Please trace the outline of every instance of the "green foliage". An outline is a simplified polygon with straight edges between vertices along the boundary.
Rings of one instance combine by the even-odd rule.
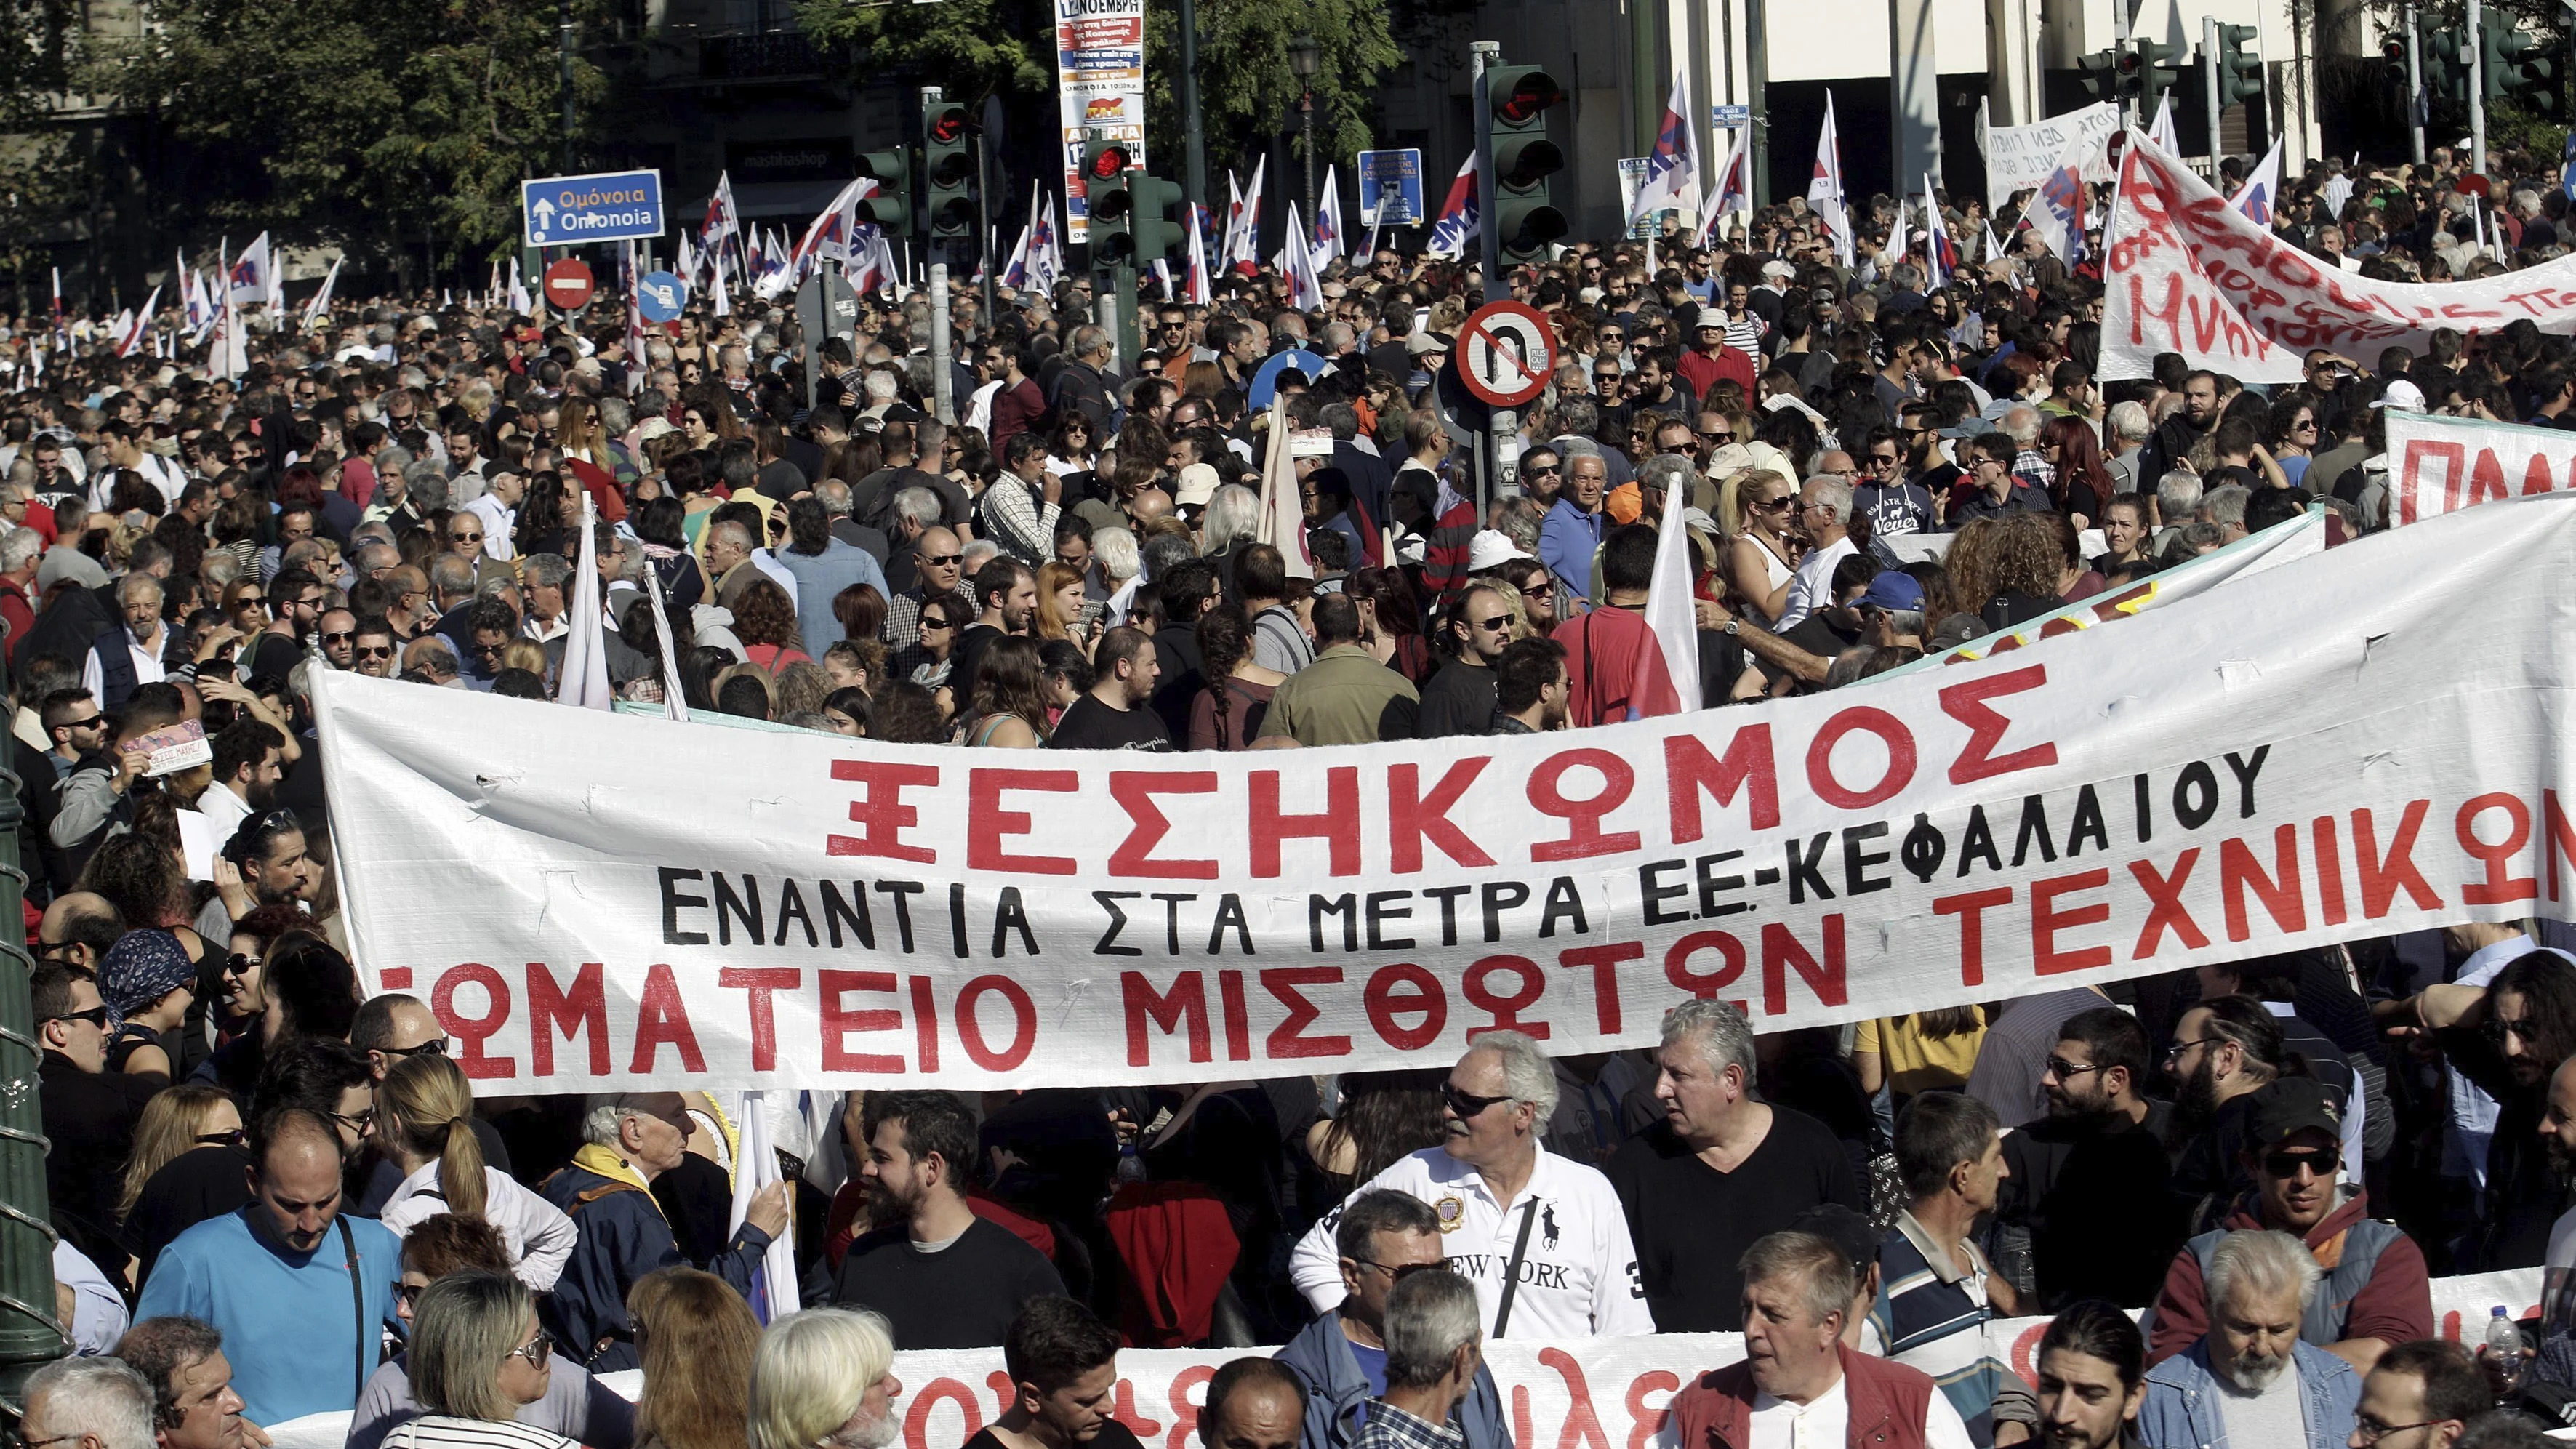
[[[798,0],[799,23],[816,45],[846,45],[863,73],[911,72],[924,82],[943,85],[947,99],[979,108],[987,95],[1029,96],[1053,90],[1052,7],[1037,0],[945,0],[936,4],[887,3],[864,5],[845,0]]]
[[[1212,174],[1231,166],[1248,166],[1276,132],[1296,132],[1301,84],[1288,63],[1289,41],[1311,34],[1321,45],[1322,61],[1312,82],[1317,106],[1315,125],[1320,161],[1347,160],[1372,142],[1371,115],[1376,86],[1405,59],[1390,32],[1388,8],[1375,0],[1199,0],[1199,80],[1205,142]],[[1158,171],[1178,175],[1176,146],[1182,134],[1178,89],[1177,6],[1159,3],[1147,6],[1148,153]]]

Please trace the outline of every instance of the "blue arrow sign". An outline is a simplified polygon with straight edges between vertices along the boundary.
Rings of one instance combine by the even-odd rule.
[[[659,171],[650,169],[522,181],[526,244],[531,247],[559,246],[660,237],[666,229]]]
[[[658,325],[678,318],[684,308],[687,296],[686,285],[675,274],[659,270],[645,274],[638,281],[639,310],[644,320]]]

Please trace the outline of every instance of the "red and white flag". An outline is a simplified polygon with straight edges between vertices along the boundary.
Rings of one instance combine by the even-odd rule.
[[[1832,93],[1827,91],[1827,107],[1820,131],[1816,158],[1808,195],[1810,206],[1817,212],[1832,241],[1841,264],[1850,268],[1854,261],[1852,228],[1847,209],[1845,188],[1839,154],[1838,132]]]
[[[1692,554],[1683,512],[1688,502],[1685,488],[1669,487],[1666,494],[1648,600],[1641,616],[1652,631],[1654,647],[1638,650],[1629,694],[1630,720],[1697,709],[1701,698]]]

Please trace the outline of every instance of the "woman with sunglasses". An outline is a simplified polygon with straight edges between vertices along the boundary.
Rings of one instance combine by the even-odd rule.
[[[432,1282],[417,1296],[407,1360],[409,1388],[422,1414],[388,1429],[375,1443],[392,1448],[408,1445],[490,1445],[500,1449],[579,1449],[575,1441],[547,1430],[532,1431],[517,1417],[523,1408],[548,1398],[553,1344],[538,1325],[532,1294],[524,1284],[506,1274],[479,1270],[452,1274]]]
[[[1767,469],[1752,469],[1729,479],[1726,486],[1741,502],[1742,533],[1728,544],[1725,579],[1745,611],[1754,615],[1767,628],[1782,616],[1795,572],[1791,535],[1797,491],[1783,474]]]
[[[1091,419],[1077,410],[1068,408],[1063,410],[1048,441],[1047,468],[1059,477],[1095,471],[1099,452]]]
[[[2283,394],[2272,407],[2272,434],[2268,440],[2271,457],[2290,487],[2304,487],[2303,480],[2321,445],[2321,412],[2318,399],[2304,388],[2294,388]]]
[[[132,1213],[147,1184],[164,1167],[181,1156],[202,1147],[240,1147],[244,1137],[244,1122],[235,1097],[220,1087],[190,1083],[161,1090],[147,1102],[135,1128],[132,1148],[125,1162],[117,1219],[121,1225]]]

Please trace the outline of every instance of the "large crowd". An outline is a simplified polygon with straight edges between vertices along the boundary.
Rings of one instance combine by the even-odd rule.
[[[733,1209],[744,1127],[707,1092],[479,1098],[428,1004],[361,990],[335,882],[325,759],[309,696],[325,670],[556,704],[571,636],[594,628],[629,709],[678,691],[694,717],[927,746],[1233,750],[1580,728],[1628,717],[1661,526],[1689,530],[1704,708],[1843,686],[2201,555],[2323,503],[2351,537],[2386,526],[2389,409],[2576,426],[2576,348],[2529,325],[2354,358],[2312,352],[2300,385],[2262,389],[2162,358],[2151,379],[2099,381],[2101,278],[2033,238],[1928,287],[1923,260],[1880,252],[1895,205],[1861,205],[1852,265],[1797,200],[1716,244],[1582,244],[1500,280],[1553,322],[1560,362],[1488,481],[1440,414],[1434,384],[1485,284],[1477,266],[1387,250],[1327,269],[1322,306],[1296,309],[1274,273],[1220,277],[1212,304],[1149,300],[1131,359],[1093,322],[1090,283],[950,302],[955,358],[934,360],[926,293],[865,297],[855,335],[809,344],[783,305],[694,306],[635,350],[622,318],[378,300],[249,325],[246,372],[35,320],[0,339],[0,588],[20,795],[58,1314],[73,1352],[29,1384],[24,1441],[83,1449],[235,1449],[306,1415],[349,1414],[349,1445],[883,1449],[905,1420],[895,1350],[1000,1347],[1011,1388],[971,1449],[1130,1449],[1110,1396],[1122,1347],[1239,1349],[1205,1388],[1207,1449],[1508,1449],[1516,1415],[1482,1358],[1489,1341],[1740,1331],[1747,1356],[1678,1390],[1667,1430],[1684,1449],[2517,1445],[2576,1391],[2576,964],[2556,923],[2479,924],[1758,1038],[1723,1002],[1673,1009],[1655,1049],[1558,1058],[1509,1031],[1418,1070],[1152,1088],[850,1094],[774,1122],[784,1178]],[[2369,274],[2440,280],[2564,255],[2567,200],[2553,182],[2495,192],[2496,258],[2446,153],[2411,169],[2323,163],[2284,188],[2275,229]],[[2433,1278],[2545,1268],[2538,1318],[2437,1337]],[[1987,1327],[2051,1314],[2026,1379]],[[1967,251],[1992,220],[1963,197],[1942,218]],[[1283,537],[1263,505],[1265,467],[1304,520]],[[783,1239],[803,1312],[768,1314]],[[602,617],[572,618],[590,564]]]

